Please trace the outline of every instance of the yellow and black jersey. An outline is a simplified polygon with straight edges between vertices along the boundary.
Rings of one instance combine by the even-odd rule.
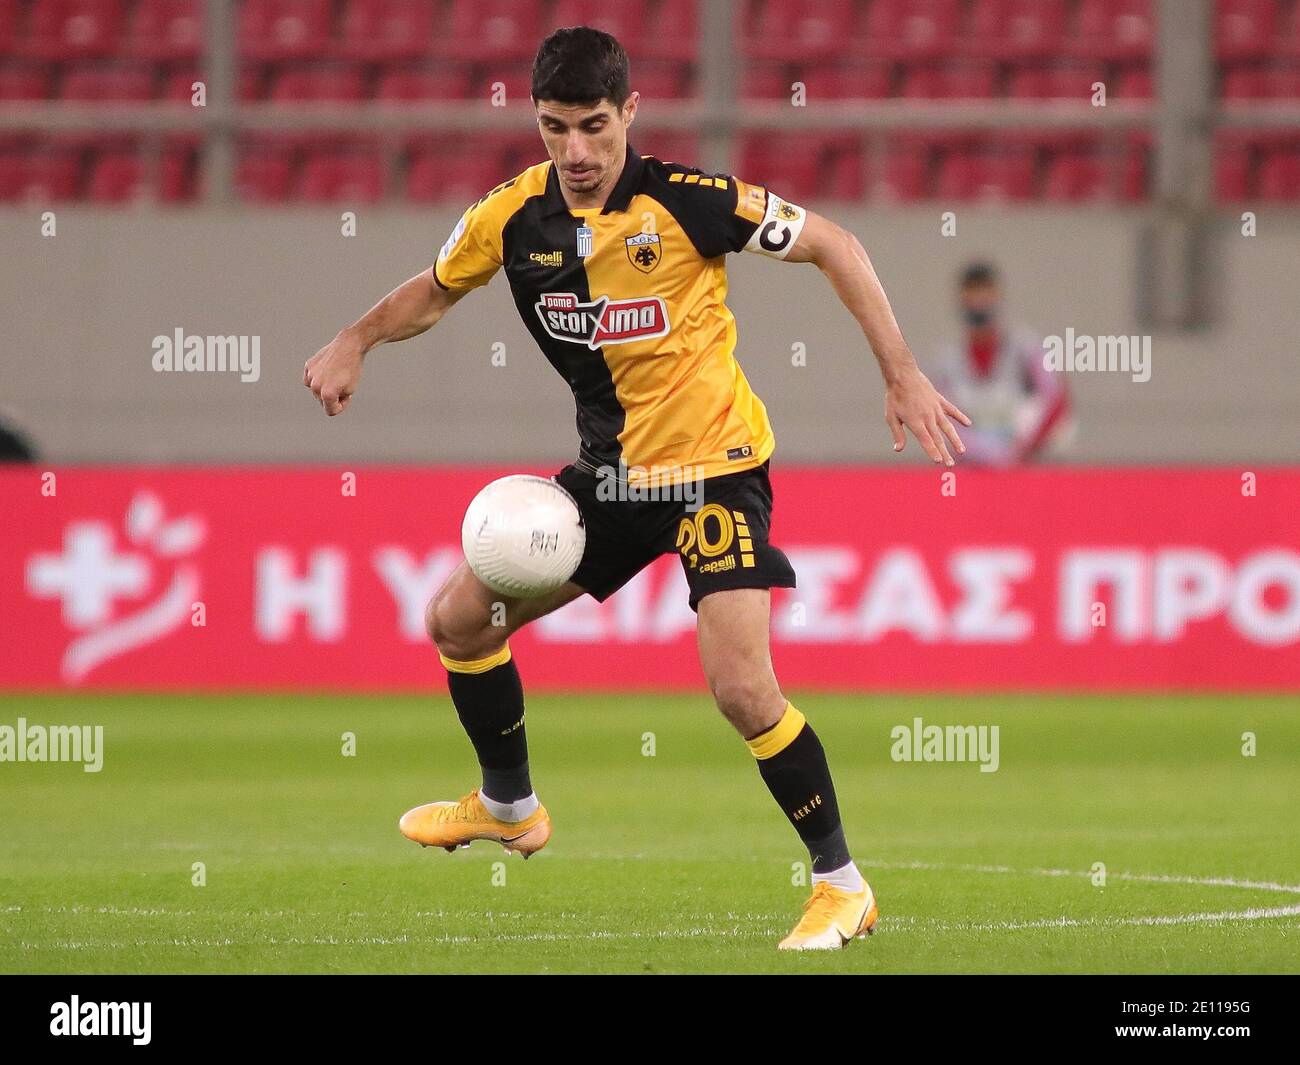
[[[709,477],[755,467],[769,459],[775,444],[765,409],[735,361],[736,322],[726,305],[725,253],[748,250],[784,259],[801,232],[807,214],[757,185],[636,154],[629,145],[622,173],[603,208],[569,209],[552,164],[545,161],[495,188],[467,210],[438,254],[432,273],[440,287],[458,292],[482,285],[504,266],[519,313],[549,361],[568,382],[576,399],[581,465],[628,467],[628,481]]]

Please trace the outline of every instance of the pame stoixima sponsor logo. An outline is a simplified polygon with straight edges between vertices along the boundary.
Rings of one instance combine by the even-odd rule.
[[[670,331],[665,302],[659,296],[612,300],[604,295],[586,303],[573,293],[549,293],[542,296],[534,306],[545,331],[553,339],[587,346],[593,350],[608,344],[617,344],[664,336]]]

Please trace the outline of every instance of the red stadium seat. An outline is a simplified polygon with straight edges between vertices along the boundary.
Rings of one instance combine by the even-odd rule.
[[[1079,152],[1062,152],[1054,157],[1049,164],[1043,198],[1048,201],[1074,203],[1108,198],[1106,167],[1103,160],[1094,154]]]
[[[80,156],[77,151],[62,147],[40,148],[22,158],[20,176],[20,187],[16,199],[37,205],[73,201],[78,198],[81,168]]]
[[[1288,147],[1279,149],[1269,153],[1265,156],[1259,171],[1259,194],[1261,198],[1272,201],[1291,202],[1300,201],[1300,144],[1293,144]]]
[[[969,152],[959,151],[948,154],[941,165],[938,180],[938,194],[940,198],[964,201],[1020,202],[1031,199],[1034,194],[1034,157],[1028,145],[1017,142],[1004,146],[992,146]]]
[[[199,179],[199,139],[187,136],[179,136],[166,141],[159,164],[158,181],[158,196],[161,202],[170,204],[190,202],[197,198]]]
[[[634,146],[642,155],[650,155],[661,160],[681,163],[696,166],[700,165],[698,141],[694,134],[671,131],[647,132],[637,137]]]
[[[875,198],[900,203],[911,203],[923,200],[929,196],[930,166],[930,153],[928,145],[918,138],[904,135],[891,138],[887,148],[883,166],[877,168],[878,179],[874,189]]]
[[[366,98],[365,72],[359,65],[327,65],[289,68],[276,77],[271,90],[270,99],[279,103],[333,101],[359,101]]]
[[[851,0],[747,0],[739,20],[739,29],[742,51],[746,56],[798,62],[842,57],[853,28],[853,6]]]
[[[1150,195],[1150,160],[1152,147],[1150,133],[1140,132],[1130,134],[1123,159],[1120,195],[1121,200],[1132,203],[1146,201]]]
[[[134,16],[128,27],[126,49],[130,55],[165,62],[192,60],[200,56],[203,45],[203,13],[201,0],[138,0]]]
[[[905,59],[934,59],[954,54],[959,48],[959,9],[957,0],[876,0],[869,9],[866,27],[866,41],[862,44],[863,54],[872,58],[893,57]]]
[[[309,154],[303,169],[300,194],[303,201],[309,203],[373,204],[382,199],[384,191],[384,172],[383,159],[377,154],[331,153]]]
[[[192,102],[194,82],[204,81],[202,75],[196,69],[188,69],[173,72],[167,76],[162,95],[162,99],[171,102],[188,104]]]
[[[741,70],[740,98],[758,100],[788,98],[792,92],[791,85],[801,77],[785,65],[759,63],[746,63]]]
[[[1146,67],[1125,68],[1120,72],[1116,81],[1114,99],[1140,101],[1154,99],[1154,86],[1151,72]]]
[[[1214,185],[1216,198],[1221,202],[1234,203],[1245,201],[1251,194],[1251,155],[1248,145],[1240,135],[1219,135],[1216,139],[1214,154]]]
[[[550,28],[585,25],[605,31],[616,37],[630,56],[640,55],[646,30],[645,16],[646,0],[556,0],[551,17]]]
[[[267,142],[252,144],[244,147],[237,161],[235,179],[237,191],[244,202],[260,204],[280,204],[289,200],[294,174],[292,150],[287,145]]]
[[[12,203],[21,201],[26,190],[28,169],[26,160],[20,153],[0,148],[0,203]]]
[[[987,99],[996,95],[998,72],[995,63],[980,61],[955,61],[938,64],[925,64],[910,66],[905,70],[902,97],[913,99],[958,99],[962,98]]]
[[[779,194],[795,201],[825,199],[857,199],[863,193],[861,143],[855,134],[777,134],[759,131],[747,135],[742,142],[738,175],[746,181],[770,187]]]
[[[640,47],[634,57],[633,71],[636,71],[636,62],[642,59],[662,59],[693,60],[698,56],[700,31],[697,0],[662,0],[646,13],[654,20],[647,23]]]
[[[1252,66],[1245,67],[1230,67],[1222,73],[1221,95],[1224,100],[1250,100],[1267,98],[1269,94],[1267,82],[1263,69]]]
[[[1274,55],[1284,58],[1300,59],[1300,9],[1292,8],[1291,17],[1280,27],[1273,41],[1271,50]]]
[[[972,8],[972,26],[962,49],[968,54],[1000,59],[1048,58],[1056,55],[1063,46],[1065,25],[1065,0],[981,0]]]
[[[116,51],[122,32],[122,0],[35,0],[30,10],[28,35],[24,49],[27,54],[45,59],[62,60],[108,56]]]
[[[499,89],[504,92],[504,99],[509,103],[529,100],[531,96],[531,77],[529,71],[516,65],[487,64],[475,70],[470,79],[469,88],[469,98],[481,101],[492,100]]]
[[[120,204],[138,200],[149,193],[145,181],[145,168],[137,153],[130,151],[115,151],[100,154],[95,157],[90,174],[87,199],[92,203],[107,204]]]
[[[500,140],[482,136],[462,135],[419,138],[413,145],[405,183],[406,198],[418,203],[445,202],[466,205],[475,201],[506,178],[515,174],[518,170],[507,172],[505,153]]]
[[[809,67],[802,75],[810,99],[883,99],[890,95],[892,76],[892,64],[884,62],[859,62],[855,63],[817,64]]]
[[[681,99],[692,96],[691,68],[688,64],[680,63],[649,62],[633,64],[631,68],[631,87],[648,100]]]
[[[341,28],[340,54],[350,58],[376,60],[420,58],[431,54],[436,29],[434,5],[425,0],[349,0],[342,19]]]
[[[1217,0],[1214,13],[1214,41],[1216,54],[1223,59],[1263,58],[1272,53],[1279,25],[1277,0]]]
[[[780,194],[794,201],[807,200],[816,194],[818,173],[818,136],[809,134],[782,136],[761,131],[745,135],[736,174],[749,182],[771,187]]]
[[[71,69],[65,76],[60,95],[61,99],[89,103],[103,102],[107,104],[128,101],[140,102],[152,99],[155,94],[156,76],[153,68],[125,67],[89,67]]]
[[[198,69],[181,69],[168,75],[162,98],[169,101],[191,103],[194,91],[194,84],[205,80],[203,75]],[[263,70],[259,66],[244,64],[237,71],[236,92],[237,99],[242,102],[251,102],[265,99]]]
[[[404,68],[386,69],[381,73],[377,93],[377,99],[388,101],[412,102],[424,100],[451,99],[463,99],[468,95],[469,81],[469,71],[466,66],[454,64],[445,64],[437,67],[416,69]]]
[[[330,33],[330,0],[246,0],[241,6],[237,33],[238,49],[242,58],[273,60],[324,56],[328,49]]]
[[[1281,100],[1295,100],[1300,99],[1300,66],[1280,66],[1269,69],[1266,75],[1266,82],[1269,98]]]
[[[0,67],[0,100],[38,100],[45,99],[49,96],[51,80],[46,66],[34,64],[8,65]]]
[[[1094,92],[1093,86],[1099,82],[1106,83],[1106,70],[1099,64],[1070,64],[1050,67],[1032,67],[1013,70],[1009,82],[1009,95],[1014,98],[1067,99],[1085,103],[1089,102]]]
[[[451,0],[448,24],[449,32],[437,34],[434,44],[437,54],[460,60],[487,60],[532,59],[542,34],[538,5],[517,3],[513,0]]]
[[[0,4],[0,57],[8,57],[16,52],[19,5],[15,3]]]
[[[1262,67],[1253,64],[1228,68],[1223,75],[1222,96],[1224,100],[1262,100],[1267,99],[1290,100],[1300,98],[1300,66],[1279,65]]]
[[[1107,60],[1134,59],[1150,59],[1154,35],[1154,14],[1151,0],[1081,0],[1076,33],[1071,41],[1069,51],[1078,56]]]
[[[829,139],[825,145],[825,154],[823,164],[823,176],[817,195],[822,198],[839,201],[859,201],[866,195],[866,163],[862,140],[857,134],[843,134]]]
[[[521,133],[494,137],[501,159],[501,174],[513,176],[532,166],[546,161],[548,157],[545,148],[536,132]],[[499,183],[504,178],[499,174],[495,181]]]

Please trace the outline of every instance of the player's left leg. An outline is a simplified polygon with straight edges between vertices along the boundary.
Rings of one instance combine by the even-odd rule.
[[[873,893],[850,857],[825,752],[810,724],[783,695],[775,677],[770,654],[770,590],[755,588],[737,588],[707,593],[698,602],[698,643],[701,662],[711,691],[720,710],[743,737],[757,760],[759,773],[809,851],[813,870],[813,891],[798,926],[780,943],[781,949],[828,949],[841,947],[856,936],[872,932],[878,915]]]
[[[523,687],[507,641],[518,629],[583,594],[584,589],[570,581],[547,595],[531,599],[507,598],[488,589],[463,562],[433,597],[426,613],[426,625],[447,672],[449,691],[458,716],[479,760],[483,784],[458,800],[427,803],[407,811],[398,823],[403,834],[418,843],[453,850],[476,839],[490,839],[527,857],[545,845],[550,836],[550,818],[534,792],[530,778]]]

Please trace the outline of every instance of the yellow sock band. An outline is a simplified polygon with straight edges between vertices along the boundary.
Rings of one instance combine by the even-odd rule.
[[[439,653],[439,657],[443,665],[449,672],[465,674],[477,674],[485,672],[507,662],[511,659],[511,653],[507,643],[502,649],[490,656],[481,659],[470,661],[457,661]]]
[[[806,723],[804,715],[788,701],[782,718],[776,725],[745,742],[756,759],[763,760],[773,757],[788,746],[798,735]]]

